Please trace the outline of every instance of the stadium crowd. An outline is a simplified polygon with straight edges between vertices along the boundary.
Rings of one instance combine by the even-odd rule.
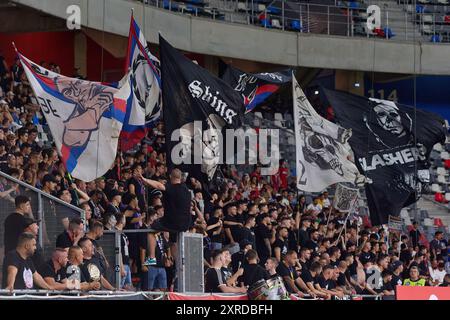
[[[294,178],[290,177],[287,163],[282,161],[278,172],[272,176],[262,176],[260,166],[243,173],[231,165],[223,169],[225,180],[214,190],[206,192],[199,181],[185,176],[178,170],[168,171],[166,163],[164,125],[160,122],[132,152],[119,152],[114,167],[101,178],[88,182],[73,180],[67,172],[55,148],[38,139],[38,126],[46,126],[18,59],[10,67],[0,53],[0,171],[12,176],[85,210],[85,220],[75,217],[66,222],[55,243],[55,248],[50,260],[45,261],[37,243],[38,223],[28,198],[21,194],[18,185],[0,178],[0,201],[15,202],[16,212],[6,213],[4,241],[3,288],[14,289],[40,288],[61,290],[75,288],[83,290],[115,289],[105,276],[109,264],[98,241],[106,230],[153,229],[151,234],[121,233],[121,288],[127,290],[173,290],[175,281],[174,234],[178,229],[168,220],[184,216],[183,227],[204,237],[205,292],[228,292],[245,293],[260,280],[281,277],[289,293],[326,299],[356,294],[393,296],[397,284],[415,286],[448,286],[450,280],[448,262],[448,243],[438,231],[428,247],[421,243],[417,222],[409,234],[389,233],[383,228],[363,223],[360,217],[336,211],[327,192],[316,195],[309,204],[306,196],[296,194]],[[59,73],[57,64],[40,62],[45,66]]]

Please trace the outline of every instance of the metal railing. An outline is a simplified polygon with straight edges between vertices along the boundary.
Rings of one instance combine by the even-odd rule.
[[[84,210],[63,201],[45,192],[3,172],[0,171],[0,183],[6,191],[12,190],[9,194],[0,198],[0,263],[3,263],[4,253],[4,222],[7,216],[15,211],[14,198],[18,195],[24,195],[30,197],[31,206],[34,213],[32,217],[38,219],[39,230],[37,238],[37,242],[42,249],[42,255],[43,259],[48,259],[55,248],[57,236],[64,231],[68,221],[71,218],[77,216],[85,221],[85,215]],[[0,273],[0,280],[2,276]]]
[[[199,17],[208,18],[228,23],[238,23],[286,31],[354,37],[371,37],[409,41],[433,41],[430,36],[442,35],[440,42],[450,42],[450,24],[446,23],[438,13],[416,12],[416,8],[411,8],[412,4],[398,4],[392,0],[393,8],[381,7],[381,28],[377,30],[370,30],[367,26],[367,6],[371,1],[352,3],[359,3],[359,7],[354,7],[343,1],[335,1],[335,5],[328,5],[305,2],[282,1],[276,0],[264,5],[259,1],[247,0],[245,2],[218,0],[214,2],[226,4],[219,8],[210,6],[207,1],[143,0],[139,0],[145,4],[172,11]]]

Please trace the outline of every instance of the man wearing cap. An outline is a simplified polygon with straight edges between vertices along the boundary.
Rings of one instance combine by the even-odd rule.
[[[40,220],[35,220],[34,218],[26,217],[24,219],[24,231],[22,232],[26,232],[34,235],[37,242],[38,238],[39,224]],[[33,264],[37,267],[44,263],[44,259],[43,250],[39,243],[38,242],[36,244],[36,248],[35,252],[31,258],[33,262]]]
[[[391,265],[392,277],[391,284],[395,291],[397,285],[402,285],[403,281],[401,275],[403,271],[403,264],[402,262],[398,260],[399,261],[394,261]]]
[[[19,237],[23,232],[26,226],[25,223],[25,217],[32,217],[31,205],[29,197],[24,196],[20,195],[15,198],[15,212],[11,213],[4,221],[4,237],[5,255],[16,248]]]

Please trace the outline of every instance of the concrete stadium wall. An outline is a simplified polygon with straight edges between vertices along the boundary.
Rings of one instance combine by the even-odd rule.
[[[143,29],[148,41],[158,44],[158,31],[178,49],[198,53],[284,65],[321,68],[412,74],[410,73],[423,74],[450,75],[450,45],[440,44],[403,42],[391,40],[341,37],[269,30],[258,27],[222,22],[175,13],[145,5],[140,2],[125,0],[14,0],[14,2],[40,10],[57,17],[67,18],[66,10],[69,5],[75,4],[81,8],[81,21],[83,26],[124,36],[128,35],[130,12],[133,7],[136,19]]]

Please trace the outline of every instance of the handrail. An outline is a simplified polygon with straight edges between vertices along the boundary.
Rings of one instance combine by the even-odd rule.
[[[82,215],[84,215],[84,210],[75,206],[71,204],[67,203],[60,199],[37,188],[30,185],[7,174],[1,171],[0,172],[0,176],[12,181],[20,185],[25,188],[29,189],[49,199],[69,208],[80,213]]]

